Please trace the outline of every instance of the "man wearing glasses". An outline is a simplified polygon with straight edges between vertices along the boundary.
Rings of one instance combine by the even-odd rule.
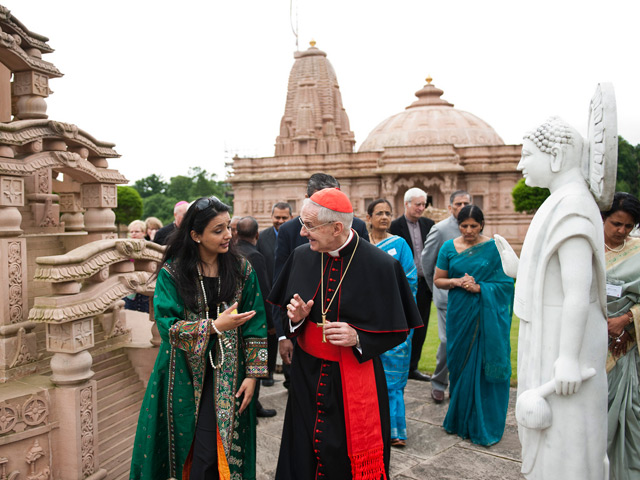
[[[416,301],[425,327],[415,330],[412,342],[412,347],[409,370],[409,378],[422,381],[430,381],[431,377],[418,371],[418,365],[426,335],[431,305],[432,295],[427,285],[421,263],[421,254],[425,240],[434,222],[430,219],[422,216],[426,207],[427,193],[419,188],[410,188],[404,195],[404,215],[391,222],[389,232],[405,239],[412,251],[418,274],[418,283]]]
[[[287,260],[291,254],[297,247],[308,243],[308,238],[301,235],[299,215],[281,225],[278,232],[274,257],[274,273],[273,278],[274,284]],[[293,353],[293,341],[286,338],[283,328],[281,312],[275,308],[273,318],[279,342],[278,347],[283,363],[283,372],[285,376],[284,388],[289,388],[289,367]],[[305,197],[309,198],[316,192],[326,188],[340,187],[339,183],[333,176],[323,173],[315,173],[309,178]],[[359,234],[361,239],[369,240],[365,222],[353,217],[353,229]]]
[[[328,188],[317,192],[304,202],[298,224],[300,233],[310,245],[297,248],[289,257],[271,291],[269,301],[286,312],[284,324],[286,335],[298,339],[291,364],[291,385],[285,416],[276,480],[317,478],[338,479],[363,478],[389,478],[390,432],[389,403],[384,372],[379,355],[406,340],[409,329],[422,326],[421,319],[401,265],[392,257],[363,239],[351,228],[353,209],[347,196],[337,188]]]

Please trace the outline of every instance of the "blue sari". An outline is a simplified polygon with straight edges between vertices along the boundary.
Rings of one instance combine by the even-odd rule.
[[[447,360],[450,376],[450,404],[443,426],[446,431],[469,439],[474,443],[487,446],[499,442],[504,432],[508,404],[511,369],[510,354],[510,333],[514,288],[514,281],[504,274],[499,255],[493,239],[476,245],[460,253],[456,251],[452,239],[443,244],[438,256],[437,267],[448,272],[449,279],[461,277],[468,272],[481,287],[481,293],[472,293],[460,288],[449,290],[447,312]]]
[[[404,394],[404,389],[407,383],[413,333],[413,329],[411,329],[406,340],[392,349],[384,353],[380,356],[386,377],[390,407],[391,431],[391,438],[407,440]],[[403,238],[398,236],[392,236],[380,242],[376,246],[392,256],[401,263],[411,290],[415,298],[417,287],[417,270],[414,263],[413,255],[409,246]]]

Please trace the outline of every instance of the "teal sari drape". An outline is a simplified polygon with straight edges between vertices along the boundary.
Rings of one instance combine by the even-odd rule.
[[[510,333],[514,288],[514,281],[504,274],[498,252],[493,240],[486,241],[459,253],[455,250],[452,239],[443,244],[438,256],[437,267],[448,272],[448,278],[457,278],[469,273],[481,287],[481,293],[472,293],[458,287],[449,291],[447,313],[447,361],[450,377],[450,403],[443,425],[446,431],[460,436],[480,445],[492,445],[500,440],[504,431],[508,402],[511,370],[510,353]]]
[[[390,407],[391,431],[391,438],[407,439],[405,406],[404,399],[404,389],[407,383],[413,333],[413,328],[405,341],[380,356],[385,373],[387,384]],[[417,289],[417,270],[414,263],[413,255],[409,246],[403,238],[398,236],[392,236],[380,242],[376,246],[392,256],[401,263],[415,300]]]

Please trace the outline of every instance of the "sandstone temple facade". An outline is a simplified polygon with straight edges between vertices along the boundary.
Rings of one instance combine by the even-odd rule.
[[[162,247],[140,240],[116,240],[113,208],[117,206],[116,185],[128,182],[118,171],[109,168],[109,160],[119,156],[111,143],[103,142],[74,125],[49,119],[46,112],[50,80],[63,76],[44,56],[52,51],[47,38],[30,31],[4,7],[0,6],[0,275],[0,425],[0,479],[22,480],[127,478],[135,427],[146,380],[157,350],[149,341],[142,345],[133,345],[122,298],[133,292],[149,293],[154,286],[146,284],[162,255]]]
[[[300,209],[309,176],[316,172],[327,172],[338,178],[344,191],[352,200],[356,216],[364,218],[367,205],[374,199],[382,197],[391,201],[396,216],[403,213],[403,195],[409,188],[419,187],[428,192],[430,208],[424,214],[438,220],[443,218],[450,194],[459,189],[467,189],[474,197],[474,202],[485,210],[486,234],[501,233],[517,250],[522,245],[531,216],[514,213],[511,191],[521,176],[516,168],[521,152],[521,145],[506,145],[492,127],[471,113],[459,110],[442,98],[443,91],[435,87],[429,77],[426,85],[415,93],[417,99],[403,111],[381,122],[369,135],[360,147],[358,152],[354,152],[355,138],[343,105],[336,74],[325,53],[312,44],[308,50],[294,53],[295,60],[289,77],[287,98],[273,157],[259,158],[233,158],[233,175],[229,178],[234,190],[234,215],[254,215],[263,226],[268,226],[271,206],[278,201],[288,201],[296,213]]]

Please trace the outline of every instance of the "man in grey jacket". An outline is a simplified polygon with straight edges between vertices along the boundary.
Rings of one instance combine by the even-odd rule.
[[[448,385],[448,373],[446,351],[447,342],[446,337],[446,318],[448,295],[448,291],[439,289],[433,284],[434,271],[439,250],[445,241],[455,238],[460,236],[457,219],[459,211],[465,206],[470,204],[472,200],[471,195],[462,189],[451,194],[448,209],[452,215],[432,227],[425,241],[421,256],[421,261],[426,282],[433,295],[433,301],[437,309],[437,316],[440,344],[437,351],[435,371],[431,378],[432,386],[432,397],[436,403],[441,403],[444,399],[444,392]]]

